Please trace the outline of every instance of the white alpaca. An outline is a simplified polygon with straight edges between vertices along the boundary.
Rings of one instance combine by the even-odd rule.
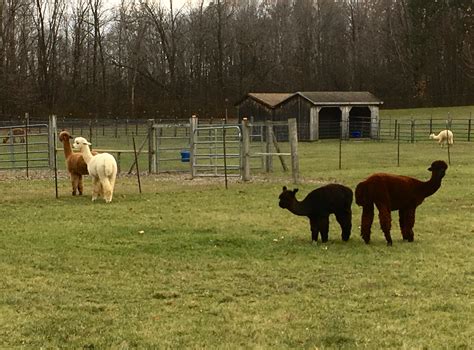
[[[112,200],[117,171],[117,164],[115,159],[110,153],[101,153],[93,156],[89,147],[91,145],[84,137],[76,137],[73,146],[81,151],[84,160],[87,164],[89,175],[91,175],[93,179],[93,190],[92,201],[95,201],[99,195],[102,195],[106,202],[106,203],[110,203]]]
[[[430,139],[438,140],[438,141],[442,148],[446,143],[449,145],[453,145],[454,141],[453,140],[453,135],[452,131],[448,130],[443,130],[437,135],[433,134],[435,133],[430,134]]]

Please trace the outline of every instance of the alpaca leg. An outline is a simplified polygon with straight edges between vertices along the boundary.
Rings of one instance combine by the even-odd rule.
[[[76,188],[77,190],[76,181],[76,175],[74,174],[70,174],[70,178],[72,187],[72,195],[75,196],[76,194]]]
[[[403,240],[406,240],[410,242],[413,242],[414,238],[414,234],[413,229],[415,221],[415,214],[416,208],[410,208],[402,210],[399,211],[400,221],[400,226],[403,238]]]
[[[109,180],[106,176],[105,178],[101,179],[101,183],[103,192],[103,198],[105,199],[106,203],[110,203],[112,199],[112,194],[111,185]]]
[[[406,229],[406,234],[408,242],[413,242],[414,240],[414,234],[413,229],[415,222],[415,218],[416,208],[411,208],[406,211],[405,227]]]
[[[340,226],[342,231],[341,236],[342,240],[344,241],[348,241],[351,233],[352,224],[351,221],[352,213],[350,209],[349,210],[344,212],[338,213],[336,215],[336,219]]]
[[[382,204],[377,204],[377,208],[379,211],[379,219],[382,231],[383,231],[387,242],[387,245],[391,246],[392,245],[392,241],[390,233],[391,227],[391,213],[390,209],[386,206]]]
[[[110,179],[110,201],[112,201],[114,191],[116,176],[116,174],[113,174]]]
[[[320,217],[317,219],[318,223],[318,226],[321,234],[322,242],[325,243],[328,241],[329,223],[329,216],[324,216],[326,217]]]
[[[407,210],[405,209],[400,209],[399,212],[399,220],[400,228],[403,239],[404,240],[408,240],[409,237],[407,225]]]
[[[94,201],[97,199],[101,192],[101,185],[98,177],[93,177],[93,188],[92,201]]]
[[[78,194],[81,195],[83,194],[83,179],[82,175],[78,175],[78,183],[77,181]]]
[[[374,214],[374,209],[373,204],[369,204],[371,205],[364,206],[363,209],[361,221],[361,235],[366,244],[370,243],[371,227],[373,222]]]
[[[319,231],[318,222],[316,218],[310,218],[310,226],[311,230],[312,240],[313,241],[317,242],[318,240]]]

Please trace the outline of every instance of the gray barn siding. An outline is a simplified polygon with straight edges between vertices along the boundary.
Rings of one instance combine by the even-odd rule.
[[[272,115],[273,113],[271,108],[265,106],[250,98],[246,98],[239,106],[238,116],[239,118],[239,123],[245,117],[255,122],[263,122],[266,120],[272,120]]]

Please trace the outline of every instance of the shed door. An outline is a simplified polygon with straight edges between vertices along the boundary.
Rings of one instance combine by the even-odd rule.
[[[319,113],[319,139],[325,139],[340,138],[340,124],[342,116],[342,110],[338,107],[322,107]]]
[[[371,135],[371,110],[367,107],[352,107],[349,114],[349,133],[350,137],[355,138],[364,137],[369,138]]]

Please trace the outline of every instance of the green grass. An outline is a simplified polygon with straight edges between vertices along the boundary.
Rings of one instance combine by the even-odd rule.
[[[2,196],[0,236],[0,263],[2,274],[0,300],[0,343],[3,348],[314,348],[326,349],[379,348],[406,349],[473,349],[474,322],[472,309],[474,272],[473,256],[474,210],[472,195],[474,176],[472,143],[458,143],[451,150],[452,164],[440,190],[418,208],[414,243],[403,243],[399,231],[397,213],[393,214],[393,247],[387,247],[378,223],[374,223],[371,245],[365,245],[359,235],[360,209],[353,205],[353,230],[350,242],[342,243],[336,222],[332,219],[328,244],[311,244],[308,221],[279,208],[277,199],[283,185],[291,186],[290,175],[281,171],[277,159],[274,160],[275,174],[257,176],[249,183],[231,182],[228,190],[224,189],[223,180],[194,179],[188,177],[149,176],[143,178],[143,194],[138,194],[135,178],[123,176],[118,179],[114,199],[110,205],[90,202],[91,179],[85,181],[86,196],[70,197],[69,181],[63,176],[59,182],[59,199],[54,198],[54,182],[50,174],[45,178],[26,180],[21,172],[16,180],[6,179],[0,182]],[[401,148],[401,166],[397,168],[396,143],[350,142],[342,144],[342,170],[338,169],[338,142],[300,143],[301,180],[299,199],[321,184],[336,181],[353,187],[373,171],[397,172],[427,180],[429,173],[426,169],[433,159],[447,159],[447,151],[432,143],[404,143]]]

